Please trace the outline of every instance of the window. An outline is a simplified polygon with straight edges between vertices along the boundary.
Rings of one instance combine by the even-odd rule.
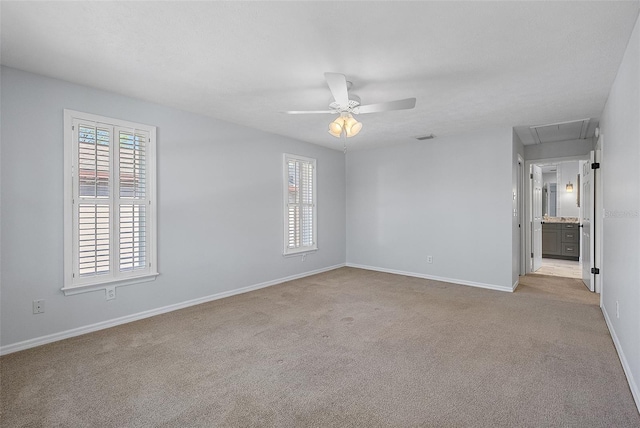
[[[317,250],[317,244],[316,235],[317,231],[316,222],[316,160],[292,155],[284,154],[284,161],[284,247],[284,254],[287,255]]]
[[[156,258],[155,145],[156,127],[127,122],[69,110],[65,110],[64,124],[65,154],[65,232],[65,278],[63,292],[70,294],[154,279],[157,275]]]

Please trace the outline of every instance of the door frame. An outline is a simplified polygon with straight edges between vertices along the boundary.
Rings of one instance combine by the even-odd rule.
[[[526,217],[525,222],[526,235],[525,252],[525,274],[531,273],[532,257],[531,258],[532,244],[532,239],[531,232],[533,204],[532,179],[530,177],[525,180],[527,184],[526,188],[525,207],[525,213]],[[588,152],[586,155],[551,158],[528,160],[525,163],[524,172],[530,174],[531,172],[531,165],[538,165],[558,162],[575,161],[589,161],[590,156]],[[596,247],[600,246],[601,242],[596,241]],[[596,187],[596,191],[601,190]]]
[[[518,153],[518,183],[517,196],[518,200],[517,203],[520,239],[519,276],[523,276],[526,275],[526,257],[525,257],[527,249],[526,242],[526,238],[525,203],[525,193],[526,171],[524,158]]]

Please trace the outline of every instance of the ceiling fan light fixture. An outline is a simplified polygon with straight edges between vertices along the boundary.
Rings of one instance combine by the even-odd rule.
[[[286,111],[283,113],[292,114],[334,114],[338,113],[339,117],[329,124],[328,131],[334,137],[339,138],[345,135],[345,142],[347,137],[352,137],[358,134],[364,126],[354,118],[351,113],[355,114],[374,113],[397,110],[414,109],[416,104],[416,98],[410,98],[373,104],[361,105],[361,101],[359,97],[353,93],[349,93],[352,85],[350,81],[346,80],[346,76],[339,73],[325,72],[324,76],[333,98],[330,102],[328,110],[302,111]]]
[[[347,137],[352,137],[358,134],[362,128],[362,123],[359,122],[354,118],[350,115],[349,116],[345,121],[345,129]]]
[[[328,132],[335,137],[339,138],[344,128],[344,119],[343,117],[339,117],[329,124],[329,130]]]
[[[352,137],[358,134],[362,128],[362,123],[358,122],[351,114],[346,113],[342,113],[339,117],[329,124],[329,133],[334,137],[338,138],[344,133],[348,137]]]
[[[337,133],[330,129],[329,130],[328,132],[333,136],[337,138],[339,138],[341,134],[342,133]]]

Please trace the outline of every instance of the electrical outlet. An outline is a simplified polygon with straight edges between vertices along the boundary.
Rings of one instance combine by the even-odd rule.
[[[427,255],[427,263],[431,264],[432,262],[433,264],[433,258],[430,254],[428,257]]]
[[[619,307],[619,303],[620,302],[616,301],[616,318],[618,319],[620,318]]]
[[[106,287],[105,291],[106,293],[106,300],[112,300],[116,298],[115,286],[110,286],[112,287]]]
[[[37,314],[44,313],[45,311],[45,300],[35,300],[32,302],[33,308],[33,314]]]

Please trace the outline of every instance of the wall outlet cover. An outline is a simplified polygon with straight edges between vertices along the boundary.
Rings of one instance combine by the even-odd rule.
[[[40,299],[42,300],[35,300],[32,302],[33,308],[33,314],[37,314],[44,313],[45,311],[45,300]]]

